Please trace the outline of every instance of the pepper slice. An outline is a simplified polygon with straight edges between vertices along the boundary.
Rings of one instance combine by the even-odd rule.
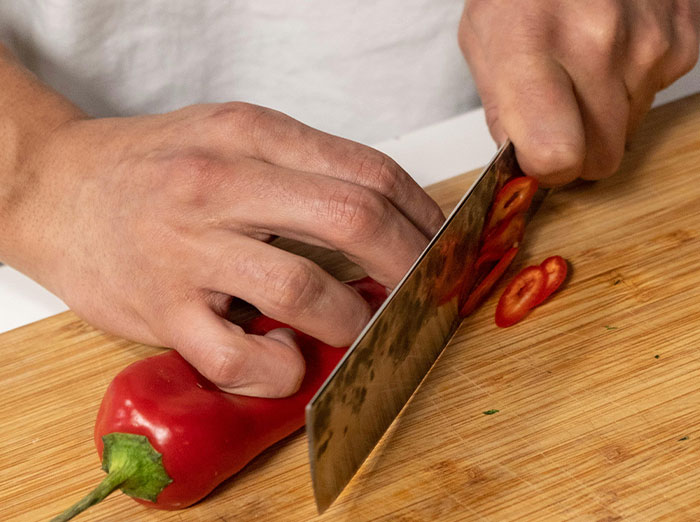
[[[486,235],[503,221],[519,213],[525,212],[529,207],[539,184],[535,178],[528,176],[521,176],[513,179],[506,183],[497,194],[494,200],[488,220],[484,229]]]
[[[497,305],[495,319],[496,325],[504,328],[515,324],[527,315],[530,310],[538,301],[545,287],[546,275],[545,270],[540,266],[531,266],[522,270],[508,285],[501,296]]]
[[[489,273],[471,293],[460,311],[460,316],[464,318],[473,312],[489,292],[494,285],[501,277],[511,263],[518,252],[518,248],[514,247],[509,250]]]
[[[551,256],[543,261],[540,266],[542,267],[546,275],[544,288],[540,296],[533,306],[537,306],[543,302],[553,293],[559,288],[566,278],[568,270],[568,263],[560,256]]]
[[[485,275],[493,269],[498,262],[503,258],[503,254],[499,252],[487,251],[480,254],[475,264],[476,282],[481,281]]]
[[[481,249],[482,256],[486,254],[491,257],[500,257],[511,248],[518,245],[522,240],[524,235],[526,224],[525,213],[517,213],[501,223],[495,230],[485,236],[484,243]]]

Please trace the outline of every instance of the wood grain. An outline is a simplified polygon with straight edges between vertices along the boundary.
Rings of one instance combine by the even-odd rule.
[[[556,253],[571,261],[572,274],[565,288],[520,324],[505,330],[494,327],[495,298],[466,320],[419,389],[355,479],[325,516],[315,517],[304,436],[302,431],[271,448],[200,504],[180,513],[149,510],[118,492],[83,516],[81,520],[344,520],[700,520],[700,185],[700,94],[654,110],[629,148],[619,174],[596,184],[581,184],[551,194],[529,229],[526,245],[512,271]],[[159,351],[97,332],[70,312],[0,335],[2,399],[0,405],[0,517],[4,520],[47,520],[88,491],[103,476],[92,442],[92,426],[104,389],[113,376],[128,363]],[[447,211],[454,205],[475,176],[471,172],[428,189]],[[321,250],[312,254],[339,275],[351,275],[352,268]]]

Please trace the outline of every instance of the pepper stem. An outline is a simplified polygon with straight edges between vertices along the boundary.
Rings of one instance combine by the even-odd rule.
[[[71,519],[93,505],[98,503],[108,496],[119,487],[125,480],[125,474],[120,471],[107,473],[107,475],[93,491],[88,494],[79,501],[59,515],[51,519],[51,522],[64,522]]]
[[[158,496],[163,489],[172,482],[162,463],[162,455],[156,451],[145,436],[126,433],[110,433],[102,437],[104,445],[102,469],[106,471],[107,475],[99,485],[89,494],[58,516],[53,518],[51,522],[63,522],[69,520],[93,505],[101,501],[118,488],[128,495],[137,498],[156,502]]]

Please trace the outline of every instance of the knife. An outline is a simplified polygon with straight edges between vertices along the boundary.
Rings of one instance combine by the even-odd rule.
[[[501,148],[463,197],[421,255],[364,329],[336,368],[306,407],[306,427],[313,488],[318,512],[323,513],[343,490],[419,385],[460,324],[459,310],[474,282],[474,266],[478,251],[482,228],[496,191],[511,177],[523,174],[518,166],[512,144],[508,141]]]

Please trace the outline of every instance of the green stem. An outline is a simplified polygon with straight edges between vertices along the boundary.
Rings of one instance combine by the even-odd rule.
[[[135,498],[156,502],[160,492],[172,482],[162,463],[162,455],[154,449],[146,436],[127,433],[114,432],[103,436],[103,456],[102,468],[108,474],[99,485],[89,494],[58,516],[53,518],[51,522],[60,522],[69,520],[93,505],[101,501],[118,488],[126,494]]]
[[[68,521],[88,508],[101,501],[121,486],[128,477],[128,471],[126,474],[120,470],[116,470],[107,474],[107,475],[94,490],[77,502],[72,506],[59,515],[51,519],[51,522],[63,522]]]

